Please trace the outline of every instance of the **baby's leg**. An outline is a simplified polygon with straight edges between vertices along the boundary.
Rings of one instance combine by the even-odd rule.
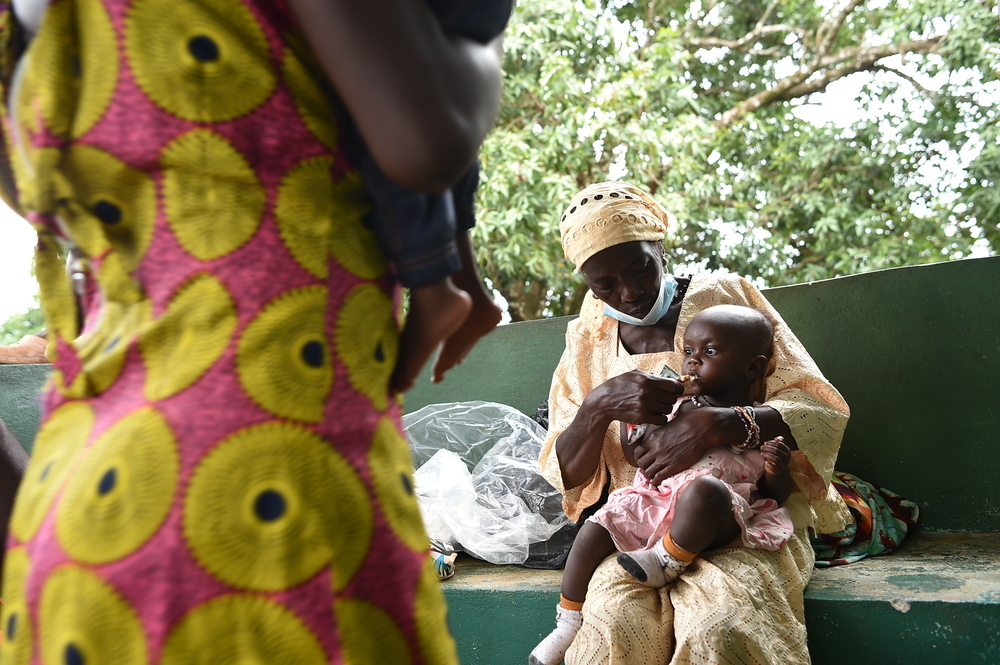
[[[438,346],[456,332],[468,318],[473,306],[472,298],[463,290],[457,288],[449,276],[431,284],[411,289],[408,315],[401,335],[399,355],[392,379],[392,388],[397,391],[406,391],[411,387],[425,364]]]
[[[478,341],[496,327],[502,318],[502,310],[495,304],[491,295],[487,291],[478,273],[476,260],[470,239],[467,231],[459,231],[456,236],[456,241],[462,261],[462,267],[451,276],[456,286],[467,293],[471,298],[471,312],[450,336],[445,340],[440,353],[434,365],[432,381],[439,382],[443,380],[445,372],[461,362]]]
[[[599,524],[589,521],[584,523],[577,535],[568,557],[563,577],[561,599],[557,607],[556,628],[536,646],[529,656],[529,665],[559,665],[565,654],[582,625],[582,609],[590,579],[601,562],[617,550],[609,532]]]
[[[734,540],[740,534],[740,527],[733,514],[733,506],[728,486],[722,481],[708,474],[694,479],[682,489],[674,509],[670,530],[651,549],[619,554],[618,563],[639,582],[651,587],[661,587],[674,581],[700,552],[722,546]]]
[[[683,488],[678,498],[670,528],[670,532],[675,543],[680,547],[690,552],[698,552],[723,546],[733,541],[740,533],[740,527],[734,516],[732,498],[729,488],[722,480],[710,475],[697,477]]]

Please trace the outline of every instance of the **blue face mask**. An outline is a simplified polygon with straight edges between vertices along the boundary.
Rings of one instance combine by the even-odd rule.
[[[666,314],[673,300],[678,284],[672,275],[666,274],[661,276],[658,300],[654,304],[649,313],[642,320],[621,312],[606,304],[605,306],[604,315],[615,319],[621,322],[633,325],[644,326],[655,325]]]

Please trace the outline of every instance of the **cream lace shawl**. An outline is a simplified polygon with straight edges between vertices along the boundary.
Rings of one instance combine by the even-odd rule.
[[[851,515],[830,481],[850,410],[838,391],[824,378],[814,361],[762,293],[741,277],[724,274],[694,276],[682,303],[674,344],[675,349],[682,349],[683,333],[692,317],[705,308],[719,304],[741,304],[768,311],[778,323],[775,333],[775,371],[768,379],[766,404],[779,412],[798,443],[790,468],[798,490],[786,503],[797,526],[811,526],[821,533],[831,533],[844,529]],[[617,320],[603,316],[604,303],[588,293],[579,318],[568,324],[565,350],[553,378],[549,398],[550,430],[539,457],[544,477],[564,494],[563,507],[570,519],[577,520],[582,510],[598,501],[609,476],[612,490],[632,484],[635,469],[627,463],[621,450],[619,422],[609,425],[598,469],[589,481],[578,487],[564,488],[555,448],[556,440],[572,421],[586,394],[609,378],[636,369],[658,373],[665,363],[679,373],[684,355],[680,351],[630,355],[619,343]]]

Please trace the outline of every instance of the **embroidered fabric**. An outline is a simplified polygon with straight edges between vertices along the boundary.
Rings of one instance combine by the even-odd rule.
[[[693,561],[675,584],[659,589],[649,589],[623,575],[616,560],[611,557],[598,568],[589,587],[583,625],[566,656],[566,665],[694,665],[752,663],[781,663],[789,665],[806,665],[810,662],[807,649],[802,594],[813,570],[814,556],[804,530],[798,530],[780,552],[743,549],[718,550]]]

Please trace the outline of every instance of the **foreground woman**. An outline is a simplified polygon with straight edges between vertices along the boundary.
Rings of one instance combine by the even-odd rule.
[[[539,459],[546,478],[564,494],[564,510],[575,521],[601,503],[608,493],[632,484],[634,472],[622,453],[621,423],[661,425],[635,446],[635,460],[654,485],[692,465],[712,446],[745,444],[749,436],[746,422],[733,408],[703,407],[666,421],[677,395],[671,382],[659,377],[665,365],[680,374],[683,358],[681,341],[688,323],[701,310],[717,304],[738,304],[768,311],[775,321],[774,370],[757,398],[764,405],[753,408],[761,442],[781,436],[793,451],[789,468],[797,488],[785,503],[796,530],[781,551],[726,549],[703,553],[670,588],[650,589],[627,577],[612,557],[599,567],[589,586],[581,629],[566,657],[567,665],[718,663],[808,663],[802,594],[815,562],[806,531],[809,526],[824,534],[843,529],[850,514],[829,482],[849,411],[841,396],[824,378],[808,354],[760,292],[743,279],[725,274],[675,278],[665,272],[663,242],[669,217],[651,197],[631,185],[612,182],[590,186],[574,197],[559,225],[566,258],[582,271],[590,289],[578,319],[569,324],[566,349],[554,376],[550,396],[550,432]]]
[[[385,173],[412,190],[441,191],[468,169],[496,112],[500,64],[494,48],[446,37],[424,4],[397,0],[62,0],[36,3],[18,2],[27,32],[36,31],[12,81],[10,129],[20,208],[40,232],[36,266],[55,356],[43,422],[13,510],[4,570],[2,663],[167,663],[453,663],[457,660],[413,491],[410,455],[399,429],[399,405],[388,389],[398,350],[398,288],[362,219],[369,205],[360,178],[347,159],[327,94],[324,70]],[[58,252],[60,244],[77,248],[83,280],[99,285],[77,305]],[[5,14],[0,35],[10,38],[11,15]]]

